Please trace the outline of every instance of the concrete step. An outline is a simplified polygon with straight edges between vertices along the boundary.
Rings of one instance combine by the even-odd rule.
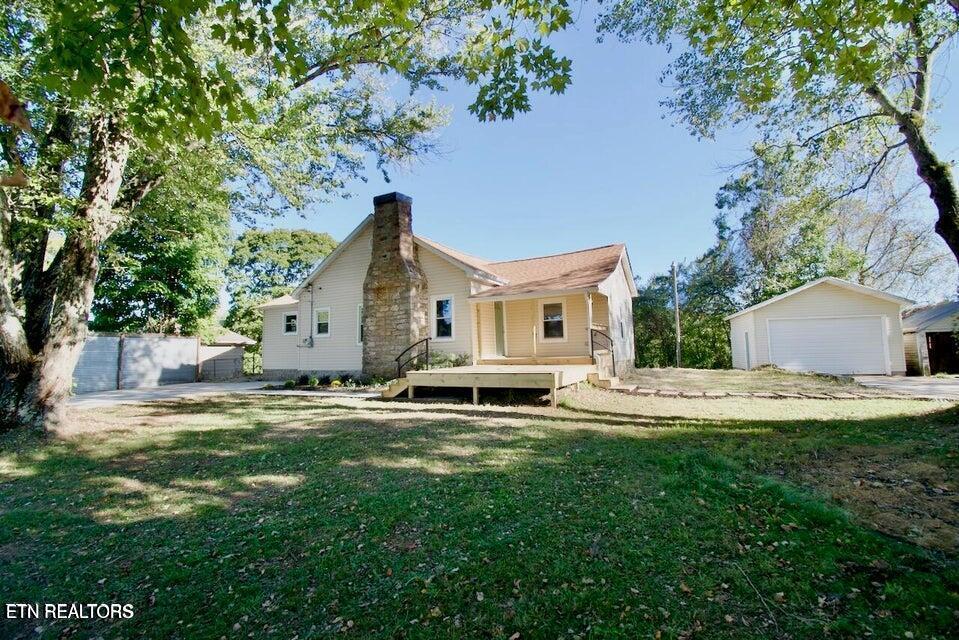
[[[408,389],[409,383],[406,378],[401,378],[391,382],[388,388],[382,392],[381,397],[386,398],[394,398]]]
[[[588,376],[588,381],[595,386],[606,389],[612,388],[620,384],[618,377],[607,377],[597,373],[590,373]]]

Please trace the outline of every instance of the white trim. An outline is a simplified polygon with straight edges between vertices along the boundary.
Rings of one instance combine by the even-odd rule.
[[[518,294],[493,295],[487,296],[479,294],[470,296],[469,300],[477,302],[508,301],[513,301],[533,299],[540,299],[546,297],[571,296],[590,292],[600,292],[596,286],[569,289],[564,289],[544,291],[540,291]]]
[[[538,307],[539,313],[536,322],[536,329],[537,341],[541,343],[562,343],[568,341],[568,331],[567,327],[568,323],[567,307],[565,298],[540,299]],[[543,325],[545,321],[544,316],[544,304],[556,304],[558,303],[562,305],[562,323],[563,335],[559,338],[546,338]]]
[[[499,286],[508,284],[508,282],[487,271],[479,269],[465,263],[432,244],[433,241],[424,239],[418,236],[414,235],[414,241],[418,247],[426,249],[431,253],[465,272],[470,279],[473,279],[488,285]]]
[[[903,307],[914,304],[913,300],[891,294],[872,288],[832,277],[823,277],[754,305],[725,317],[727,321],[750,312],[774,303],[803,291],[822,284],[829,284],[861,294],[896,303]]]
[[[293,313],[284,313],[282,316],[282,323],[283,335],[298,335],[299,329],[298,312]],[[291,316],[295,318],[295,322],[296,328],[294,331],[289,331],[286,329],[287,323],[287,319]]]
[[[328,339],[332,337],[332,332],[333,320],[331,307],[327,306],[315,308],[313,322],[314,336],[318,338]],[[327,314],[327,322],[328,328],[326,333],[320,333],[318,327],[319,322],[318,319],[319,314],[325,311]]]
[[[363,346],[362,333],[362,327],[363,315],[362,311],[364,306],[363,303],[358,303],[356,310],[356,346]]]
[[[775,365],[772,348],[770,325],[770,321],[796,321],[819,320],[852,319],[871,318],[878,318],[881,322],[881,327],[885,368],[885,375],[891,375],[891,360],[889,348],[889,333],[888,316],[885,314],[857,314],[853,315],[800,316],[778,317],[766,317],[767,357],[769,363]]]
[[[455,294],[443,294],[430,296],[430,308],[429,312],[430,322],[430,332],[431,340],[437,342],[451,342],[455,341],[456,329]],[[451,335],[448,337],[437,337],[436,332],[436,302],[442,300],[450,299],[450,307]]]

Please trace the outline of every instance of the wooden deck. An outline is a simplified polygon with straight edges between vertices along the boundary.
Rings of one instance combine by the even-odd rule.
[[[414,397],[416,387],[447,387],[472,388],[474,405],[479,403],[479,389],[484,388],[505,388],[542,389],[550,391],[551,405],[556,406],[556,389],[586,381],[589,375],[596,372],[595,364],[479,364],[467,366],[442,368],[418,371],[410,371],[406,373],[407,391],[410,398]]]

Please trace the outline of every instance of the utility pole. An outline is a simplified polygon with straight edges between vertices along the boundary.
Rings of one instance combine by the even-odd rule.
[[[680,314],[677,277],[677,266],[675,262],[672,263],[672,278],[673,296],[674,310],[675,332],[675,345],[676,357],[675,359],[677,368],[681,367],[681,335]]]

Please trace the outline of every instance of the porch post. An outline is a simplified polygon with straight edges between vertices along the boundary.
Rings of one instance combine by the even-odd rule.
[[[482,357],[480,351],[482,343],[482,335],[481,315],[479,312],[479,307],[477,302],[471,300],[469,306],[471,317],[471,325],[473,329],[472,334],[471,348],[472,354],[472,364],[475,366]]]
[[[584,294],[586,302],[587,314],[587,335],[588,339],[587,343],[589,348],[589,353],[592,358],[593,351],[592,336],[593,314],[591,292],[586,291]]]

